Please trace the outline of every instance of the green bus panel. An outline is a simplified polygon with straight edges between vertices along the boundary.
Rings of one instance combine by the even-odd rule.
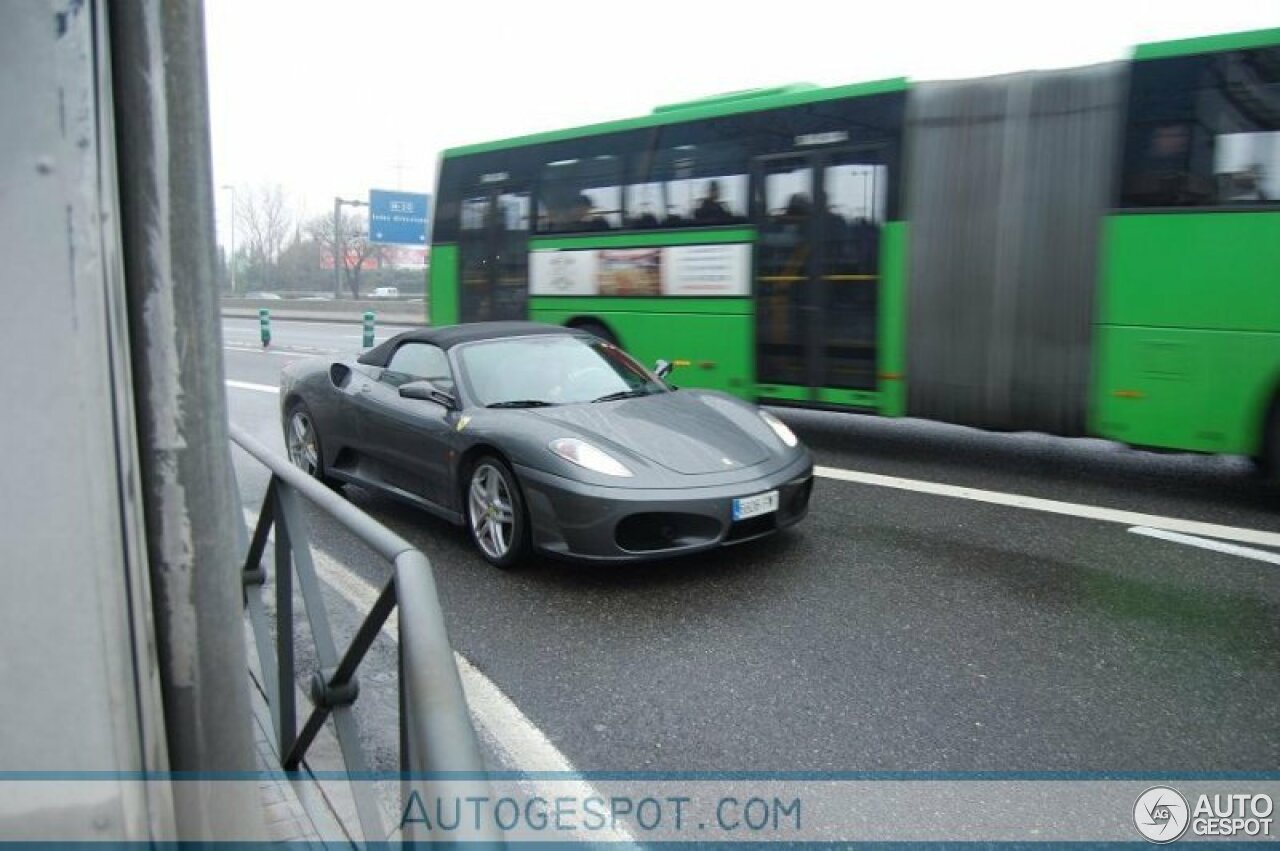
[[[1280,383],[1280,212],[1216,212],[1110,216],[1105,223],[1104,261],[1097,327],[1091,430],[1098,435],[1138,445],[1210,452],[1256,454],[1260,447],[1265,413]]]
[[[1103,285],[1099,300],[1099,322],[1109,325],[1136,325],[1240,331],[1280,331],[1280,212],[1216,212],[1208,213],[1125,214],[1109,216],[1104,224]]]
[[[757,384],[755,388],[756,398],[764,400],[781,400],[808,403],[813,401],[813,391],[811,387],[782,384]]]
[[[879,410],[882,403],[881,395],[875,391],[857,390],[838,388],[818,388],[816,394],[816,401],[823,405],[833,405],[858,409]]]
[[[1220,453],[1255,455],[1260,451],[1264,419],[1280,377],[1280,333],[1213,331],[1139,327],[1102,327],[1097,340],[1100,356],[1096,379],[1093,431],[1101,436],[1135,445]]]
[[[531,319],[562,325],[576,318],[590,317],[606,324],[618,338],[620,345],[647,366],[663,358],[677,364],[671,379],[678,386],[716,389],[750,398],[754,391],[754,317],[751,300],[746,298],[584,298],[534,297],[530,299]]]
[[[793,402],[811,406],[848,408],[857,411],[879,411],[882,403],[882,396],[878,391],[859,390],[843,388],[812,388],[807,386],[780,384],[755,384],[756,399],[766,404],[771,401],[782,402]]]
[[[903,417],[906,412],[907,387],[906,364],[906,332],[908,224],[900,220],[884,224],[881,240],[881,287],[879,295],[878,336],[878,410],[883,416]]]
[[[458,247],[454,244],[437,244],[432,247],[431,254],[428,306],[429,321],[431,325],[440,326],[457,324],[460,320],[458,261]]]
[[[596,249],[739,243],[750,243],[755,241],[757,232],[754,227],[735,226],[730,228],[718,229],[699,228],[693,231],[665,230],[650,232],[625,232],[613,234],[591,234],[560,236],[537,236],[530,238],[529,250],[550,249]]]

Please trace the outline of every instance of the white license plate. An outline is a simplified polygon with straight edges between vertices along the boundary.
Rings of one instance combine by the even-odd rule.
[[[732,499],[732,517],[734,521],[742,520],[776,511],[779,505],[779,492],[776,490],[752,496]]]

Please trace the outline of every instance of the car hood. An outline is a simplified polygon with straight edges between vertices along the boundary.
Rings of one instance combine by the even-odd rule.
[[[753,408],[734,398],[700,391],[677,391],[617,401],[530,410],[542,420],[562,425],[574,433],[607,449],[610,444],[653,464],[681,474],[723,473],[763,463],[777,454],[772,433]]]

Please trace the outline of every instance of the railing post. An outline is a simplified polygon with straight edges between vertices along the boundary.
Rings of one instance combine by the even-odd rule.
[[[277,737],[280,755],[283,757],[291,752],[296,736],[295,668],[293,630],[292,569],[291,546],[287,524],[281,521],[283,513],[279,497],[279,489],[288,486],[278,482],[273,509],[276,517],[275,530],[276,633],[277,649],[277,676],[279,705]]]

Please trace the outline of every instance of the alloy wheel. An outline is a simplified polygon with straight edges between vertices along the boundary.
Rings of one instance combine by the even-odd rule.
[[[316,476],[319,466],[319,456],[314,426],[307,413],[301,410],[295,410],[290,417],[288,433],[288,455],[293,464],[311,476]]]
[[[470,525],[476,544],[492,559],[502,559],[509,553],[514,543],[515,527],[515,514],[510,486],[504,474],[492,464],[482,463],[473,471],[468,496]]]

